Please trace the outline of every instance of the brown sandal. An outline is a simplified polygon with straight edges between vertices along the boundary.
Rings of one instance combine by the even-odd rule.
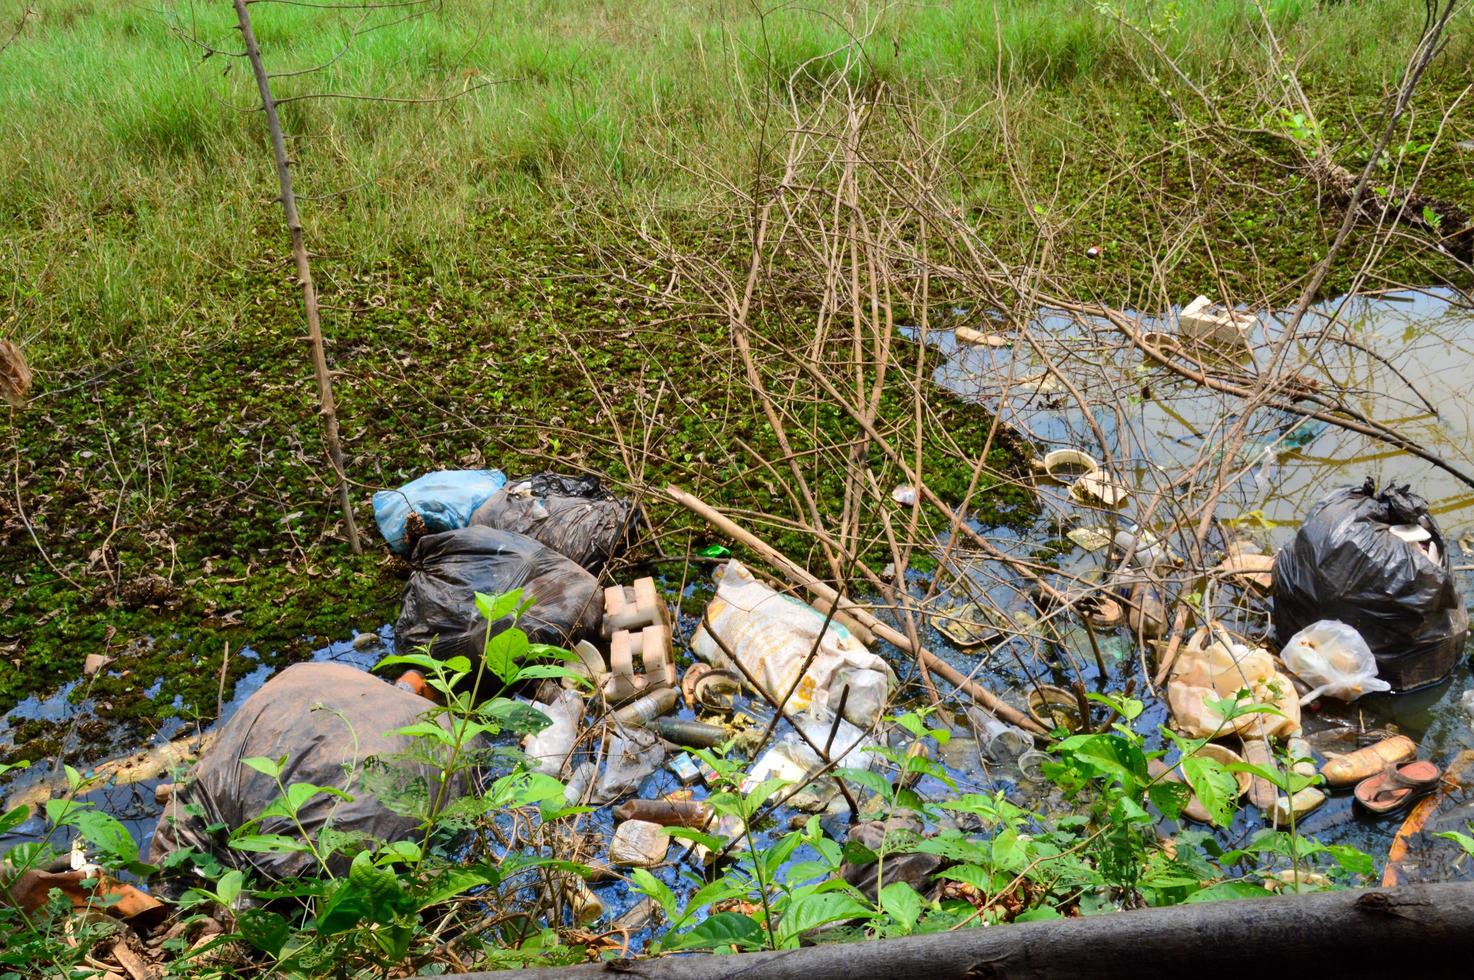
[[[1357,802],[1370,812],[1380,816],[1397,812],[1413,800],[1435,790],[1443,773],[1436,765],[1426,760],[1416,760],[1402,764],[1388,764],[1382,772],[1368,777],[1357,784],[1353,793]]]

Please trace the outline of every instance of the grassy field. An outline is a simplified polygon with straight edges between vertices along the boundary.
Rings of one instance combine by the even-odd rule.
[[[483,463],[518,472],[559,462],[647,480],[677,479],[753,511],[781,507],[780,494],[734,445],[777,454],[731,363],[711,363],[723,329],[656,298],[666,279],[648,266],[637,289],[608,275],[608,256],[639,253],[633,230],[645,219],[667,226],[689,249],[724,254],[741,200],[791,106],[815,99],[835,76],[903,103],[922,136],[945,134],[946,186],[1002,255],[1024,263],[1037,249],[1037,214],[1018,200],[1019,181],[1038,189],[1080,293],[1131,301],[1166,277],[1186,295],[1222,284],[1284,296],[1325,246],[1336,221],[1265,129],[1286,101],[1265,63],[1265,37],[1253,4],[1230,0],[1114,4],[1136,31],[1084,0],[883,4],[620,3],[445,0],[411,16],[256,3],[256,30],[273,70],[326,69],[279,78],[335,367],[347,450],[359,497],[430,468]],[[142,724],[169,711],[211,713],[222,647],[250,643],[271,660],[391,619],[400,579],[378,551],[353,559],[338,539],[264,130],[227,3],[0,2],[0,39],[19,29],[0,61],[0,243],[5,255],[0,334],[23,343],[37,371],[37,400],[6,423],[5,462],[18,492],[0,497],[0,571],[13,588],[0,601],[0,651],[15,667],[0,678],[0,708],[76,677],[85,654],[107,649],[125,669],[96,682],[100,716]],[[1266,14],[1299,73],[1338,161],[1359,168],[1423,15],[1403,0],[1265,0]],[[1462,12],[1398,142],[1419,157],[1426,191],[1474,201],[1474,125],[1458,101],[1474,77],[1474,22]],[[1246,150],[1202,177],[1200,156],[1169,145],[1198,109],[1151,48],[1158,45],[1225,109]],[[1421,281],[1458,274],[1451,264],[1412,249],[1391,256],[1390,270]],[[1211,247],[1164,248],[1149,235],[1166,209]],[[939,405],[939,431],[985,429],[977,411]],[[612,431],[644,439],[647,471],[631,475]],[[153,701],[140,694],[158,676],[166,681]]]

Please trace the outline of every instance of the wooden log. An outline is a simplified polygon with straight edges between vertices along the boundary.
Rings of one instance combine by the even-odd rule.
[[[1474,951],[1474,883],[1445,883],[1390,889],[1369,889],[1188,905],[874,941],[728,956],[699,955],[521,971],[518,980],[555,980],[634,975],[646,980],[706,980],[713,977],[740,977],[744,980],[989,980],[1059,980],[1081,978],[1100,980],[1244,980],[1256,977],[1283,976],[1306,980],[1469,977]],[[499,973],[464,974],[461,980],[493,980]]]
[[[969,695],[983,708],[1011,724],[1035,734],[1045,734],[1042,726],[957,670],[944,660],[922,647],[914,646],[908,637],[876,617],[867,610],[845,598],[777,550],[703,501],[673,486],[666,489],[673,499],[705,520],[719,531],[751,548],[791,581],[805,588],[820,601],[833,604],[872,631],[874,635],[915,656],[950,684]]]

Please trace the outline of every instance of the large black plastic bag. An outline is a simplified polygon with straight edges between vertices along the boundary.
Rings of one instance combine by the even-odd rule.
[[[474,526],[486,526],[527,535],[595,573],[610,559],[624,551],[632,540],[640,514],[631,501],[606,490],[594,476],[569,476],[547,472],[507,483],[476,509],[469,522]]]
[[[1402,692],[1444,680],[1459,659],[1469,630],[1469,620],[1450,565],[1449,550],[1422,497],[1395,486],[1378,493],[1370,477],[1363,486],[1344,488],[1331,493],[1314,507],[1293,541],[1277,554],[1274,569],[1274,627],[1281,646],[1301,629],[1319,620],[1340,620],[1357,630],[1372,649],[1380,677]],[[1435,564],[1421,548],[1392,534],[1390,527],[1408,524],[1419,525],[1430,533],[1440,559]]]
[[[467,656],[475,662],[482,652],[488,626],[475,608],[474,597],[476,593],[498,594],[522,587],[524,598],[534,600],[534,606],[517,622],[533,642],[566,647],[597,634],[602,620],[602,595],[597,581],[587,570],[526,535],[479,526],[421,537],[411,555],[412,573],[404,594],[401,613],[396,625],[396,646],[402,653],[428,643],[435,657]],[[509,623],[504,620],[492,625],[493,632],[505,628]]]
[[[281,794],[273,778],[242,763],[247,758],[285,759],[282,784],[306,783],[345,791],[352,800],[326,794],[313,797],[298,811],[298,818],[312,840],[325,824],[340,832],[362,834],[381,841],[405,840],[419,833],[421,825],[412,805],[386,806],[386,786],[398,787],[407,802],[411,793],[428,802],[444,774],[430,763],[422,740],[392,733],[421,719],[434,706],[425,699],[356,668],[336,663],[302,663],[286,668],[250,697],[222,728],[178,787],[161,815],[150,846],[149,862],[160,865],[172,852],[185,847],[215,856],[222,863],[277,880],[322,872],[316,858],[304,852],[261,853],[227,846],[228,834],[257,816]],[[270,817],[248,832],[301,837],[290,817]],[[449,783],[446,803],[467,793],[468,781],[462,772]],[[348,857],[340,855],[329,861],[334,874],[347,873]]]

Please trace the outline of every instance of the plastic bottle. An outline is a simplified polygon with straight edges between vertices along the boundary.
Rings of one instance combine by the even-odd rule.
[[[1004,762],[1016,760],[1024,753],[1032,749],[1034,744],[1033,739],[1026,731],[1006,723],[978,707],[967,708],[966,716],[977,735],[982,749],[995,762]]]
[[[713,748],[725,742],[730,736],[725,728],[700,722],[675,718],[654,718],[646,726],[668,741],[683,746],[705,748]]]
[[[672,687],[662,687],[615,711],[614,718],[620,723],[637,727],[643,727],[656,718],[674,709],[677,702],[677,693]]]

